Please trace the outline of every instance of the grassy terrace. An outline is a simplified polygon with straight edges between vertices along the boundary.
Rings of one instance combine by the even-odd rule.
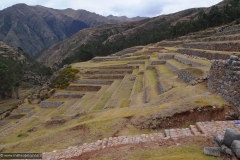
[[[149,90],[148,97],[151,99],[155,97],[159,94],[157,87],[157,79],[156,74],[154,70],[148,70],[146,71],[145,72],[146,76],[144,77],[146,77],[145,82],[146,88],[147,86]]]
[[[124,107],[128,107],[128,106],[130,102],[130,95],[133,87],[134,81],[131,81],[130,79],[131,75],[127,74],[123,80],[121,84],[117,90],[116,91],[113,97],[111,97],[110,102],[107,107],[108,108],[116,108],[120,107],[120,108]]]
[[[104,94],[102,94],[101,98],[97,100],[93,108],[91,109],[95,110],[99,110],[103,109],[103,108],[110,98],[114,92],[116,88],[120,85],[121,81],[122,80],[115,80],[111,85],[106,91]]]
[[[191,58],[189,58],[182,54],[176,53],[174,54],[177,56],[188,60],[198,63],[200,63],[209,67],[211,66],[211,62],[210,62],[206,60]]]
[[[190,67],[182,63],[177,61],[178,60],[173,59],[169,59],[169,60],[166,61],[168,62],[175,67],[179,69],[178,70],[184,69]]]

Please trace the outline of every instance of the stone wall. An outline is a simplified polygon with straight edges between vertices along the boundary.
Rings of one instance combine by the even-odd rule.
[[[175,59],[180,62],[187,65],[197,67],[206,66],[202,64],[197,62],[192,61],[188,59],[185,59],[179,56],[175,55],[174,58]]]
[[[226,54],[222,54],[216,51],[209,52],[207,51],[198,50],[186,49],[178,49],[178,52],[182,54],[185,54],[191,56],[195,56],[205,58],[209,60],[219,59],[223,59],[223,60],[231,58],[230,57],[230,55]]]
[[[24,114],[12,114],[8,117],[11,119],[19,119],[23,117],[24,116],[26,115]]]
[[[69,86],[68,85],[67,90],[78,91],[99,91],[101,88],[101,86]]]
[[[120,65],[113,65],[111,66],[101,66],[97,68],[102,69],[134,69],[137,67],[135,66]]]
[[[188,83],[192,81],[193,80],[197,79],[197,77],[196,77],[187,71],[188,70],[183,69],[179,71],[178,74],[178,78],[182,81],[186,83]]]
[[[156,65],[165,64],[166,62],[167,61],[159,60],[151,60],[150,58],[150,64],[152,65]]]
[[[94,76],[93,76],[89,79],[123,79],[124,77],[124,75],[96,75]]]
[[[166,62],[166,66],[170,68],[173,72],[178,72],[179,70],[179,69],[175,67],[168,62]]]
[[[90,71],[86,71],[85,74],[131,74],[132,72],[132,70],[94,70],[96,71],[92,70]]]
[[[110,80],[98,80],[84,79],[80,79],[82,80],[78,80],[75,82],[73,83],[84,84],[97,84],[106,85],[110,85],[114,82]]]
[[[57,107],[61,106],[64,102],[51,102],[43,101],[40,103],[40,107],[43,108],[48,108]]]
[[[53,98],[79,98],[79,99],[83,97],[85,94],[81,94],[69,93],[57,93],[53,95]]]
[[[129,62],[128,64],[145,64],[145,61],[131,61],[133,62]]]
[[[163,60],[169,59],[173,59],[174,58],[174,54],[158,54],[158,58],[161,59],[165,59]]]
[[[212,65],[210,70],[210,74],[208,83],[208,87],[210,88],[220,95],[227,101],[231,104],[237,107],[237,108],[240,112],[240,59],[236,56],[231,56],[230,59],[226,60],[222,60],[214,61]]]
[[[28,107],[26,107],[22,106],[24,107],[19,107],[18,110],[18,112],[29,112],[35,108],[30,107],[32,108]]]
[[[192,48],[208,50],[221,51],[229,51],[236,52],[240,51],[240,43],[238,42],[222,42],[220,43],[192,43],[184,44],[183,47],[186,48]]]
[[[157,67],[153,68],[155,69],[155,71],[157,78],[157,85],[159,93],[162,94],[164,93],[164,89],[161,83],[160,78],[160,72]]]

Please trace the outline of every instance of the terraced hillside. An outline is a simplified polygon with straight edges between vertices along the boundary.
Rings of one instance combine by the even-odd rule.
[[[20,107],[12,112],[8,118],[3,119],[0,123],[1,140],[0,149],[3,152],[43,152],[66,148],[70,146],[93,142],[103,138],[120,136],[125,135],[133,135],[151,133],[156,133],[163,129],[174,127],[186,127],[198,121],[217,120],[224,120],[227,102],[218,95],[207,88],[207,78],[211,63],[208,59],[184,55],[178,52],[175,48],[162,46],[158,43],[152,45],[135,47],[112,55],[107,57],[96,57],[90,61],[72,64],[71,67],[80,70],[78,79],[74,81],[64,90],[57,89],[54,95],[38,104],[30,104],[26,99]],[[198,115],[189,119],[185,114],[196,113]],[[178,119],[171,118],[177,115]],[[182,115],[179,113],[186,113]]]

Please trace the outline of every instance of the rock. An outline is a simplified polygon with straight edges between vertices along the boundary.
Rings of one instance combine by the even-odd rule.
[[[224,145],[221,146],[221,151],[223,154],[232,155],[232,153],[231,149]]]
[[[240,133],[237,132],[229,128],[227,128],[224,136],[223,143],[224,144],[228,147],[231,147],[232,142],[235,140],[240,140]]]
[[[238,60],[238,56],[231,55],[230,58],[230,60],[234,60],[237,61]]]
[[[239,159],[240,157],[240,141],[238,140],[234,140],[231,145],[231,147],[233,151],[237,156]]]
[[[223,137],[221,136],[216,136],[215,138],[214,136],[214,141],[218,143],[219,146],[221,146],[223,142]]]
[[[219,147],[204,147],[204,154],[207,155],[218,157],[222,156],[221,155],[221,148]]]

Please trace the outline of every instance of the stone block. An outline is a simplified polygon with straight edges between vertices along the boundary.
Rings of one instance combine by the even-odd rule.
[[[240,158],[240,141],[238,140],[234,140],[231,145],[231,147],[234,153],[235,153],[238,158]]]
[[[228,147],[231,147],[232,142],[235,140],[240,140],[240,133],[237,132],[232,129],[228,128],[227,128],[224,136],[223,143],[224,144]]]
[[[222,156],[221,155],[221,148],[219,147],[204,147],[204,154],[207,155],[218,157]]]
[[[214,141],[218,143],[219,146],[221,146],[223,142],[223,137],[218,135],[219,136],[214,137]]]

